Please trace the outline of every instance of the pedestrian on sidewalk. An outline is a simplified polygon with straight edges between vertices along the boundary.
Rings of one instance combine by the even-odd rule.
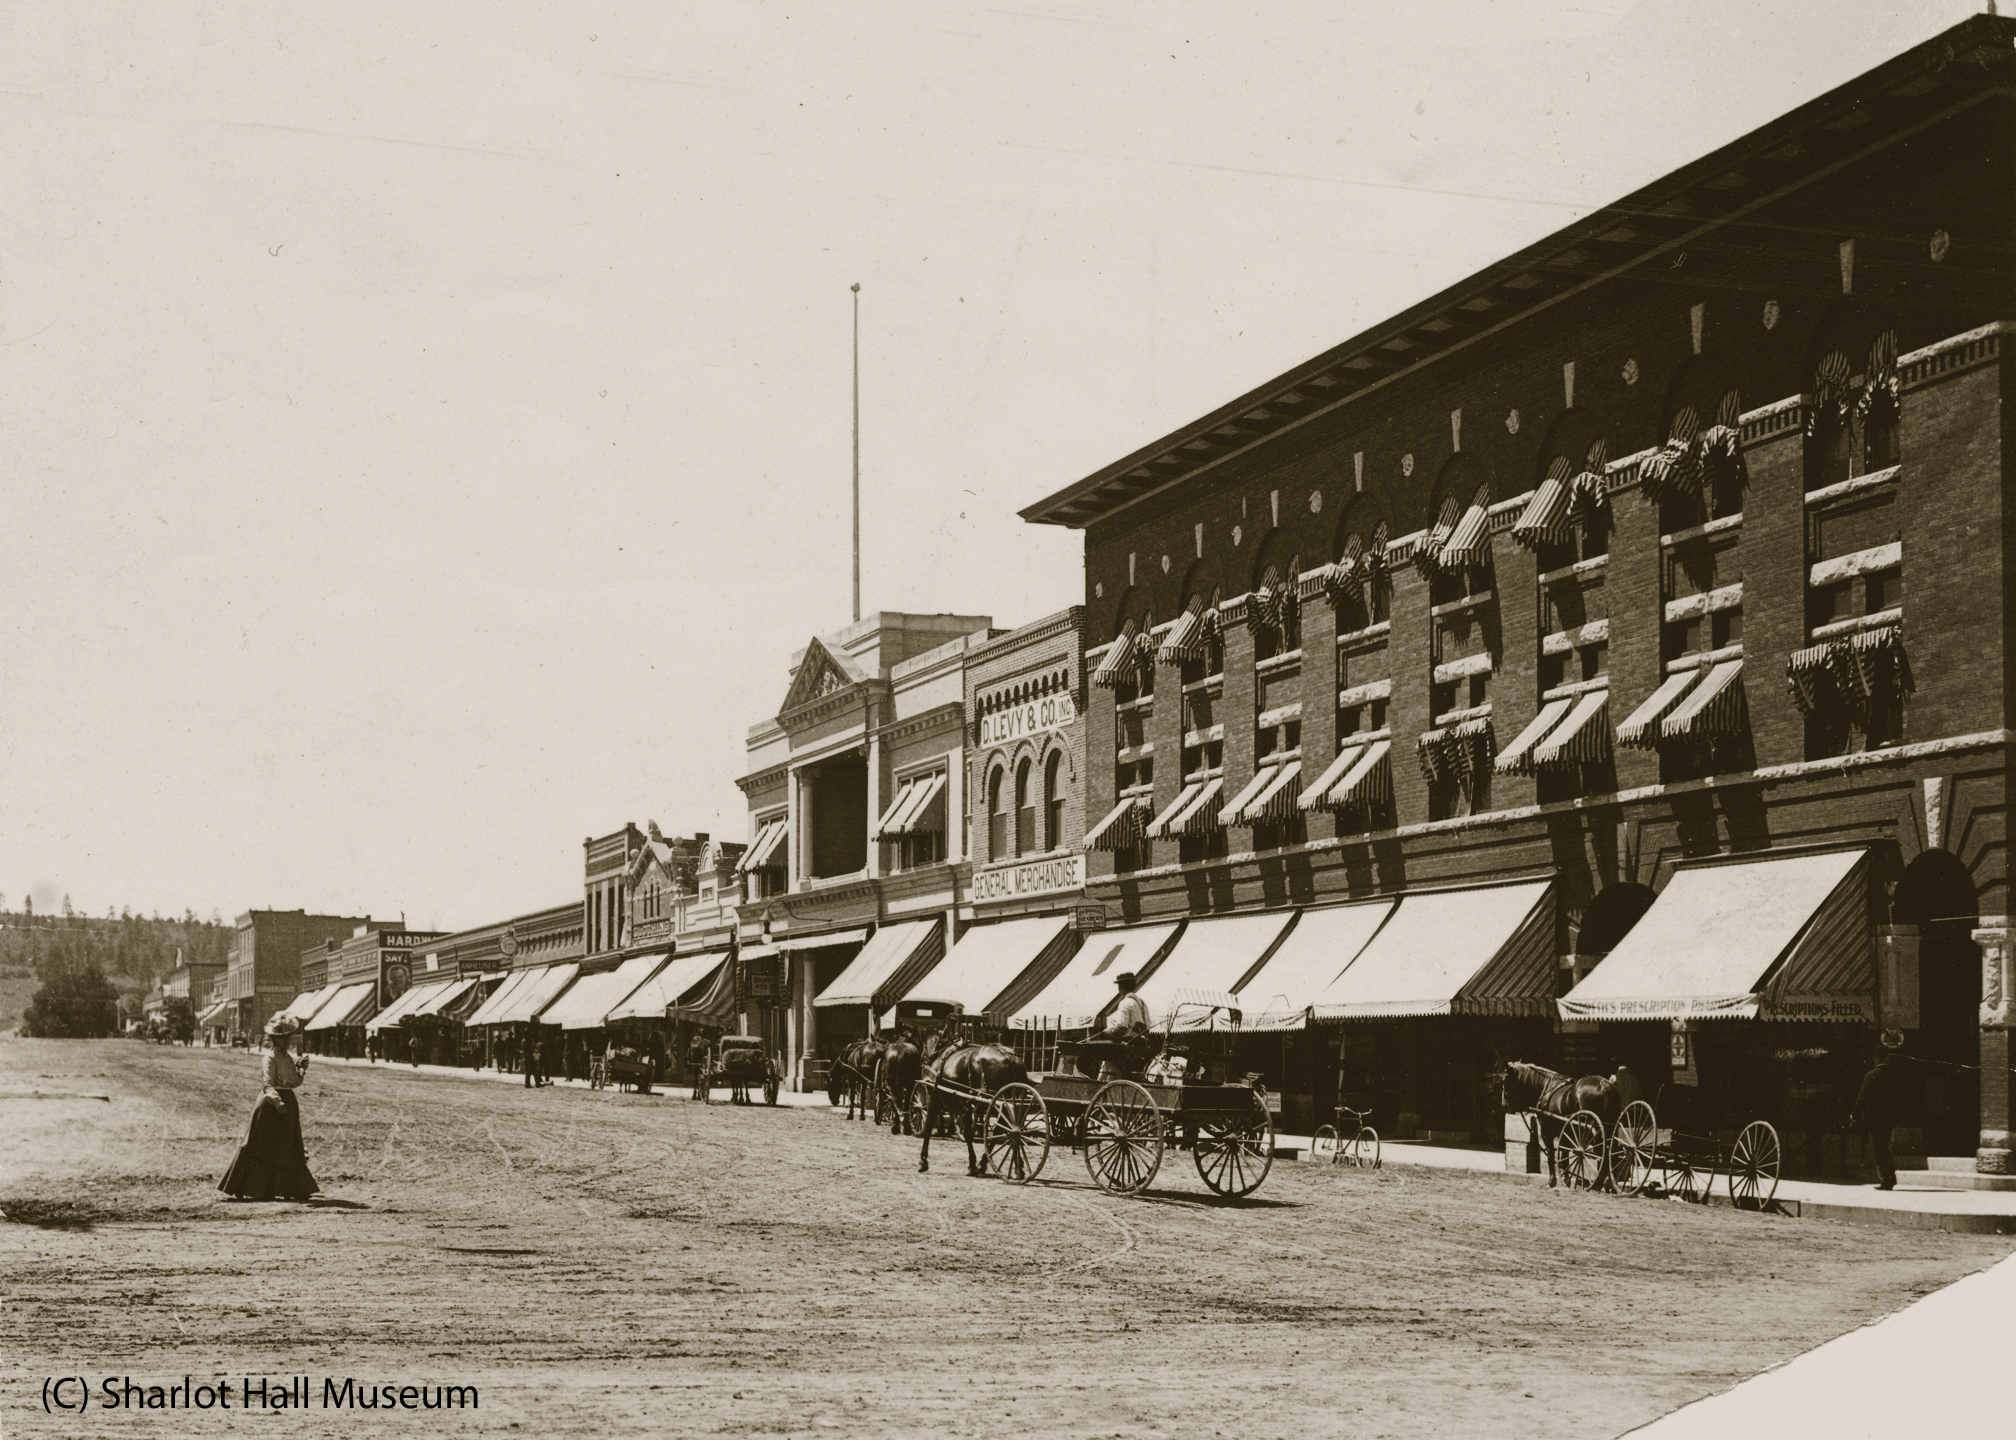
[[[407,1046],[412,1068],[418,1068],[420,1064],[421,1048],[420,1036],[416,1032],[408,1036]]]
[[[1850,1130],[1860,1130],[1869,1141],[1879,1172],[1878,1190],[1889,1191],[1895,1189],[1897,1178],[1891,1135],[1902,1110],[1904,1077],[1909,1061],[1899,1053],[1905,1040],[1900,1030],[1886,1029],[1882,1034],[1880,1048],[1869,1071],[1865,1074],[1848,1120]]]

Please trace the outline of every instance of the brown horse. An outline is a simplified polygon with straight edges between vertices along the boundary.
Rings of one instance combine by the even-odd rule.
[[[1489,1078],[1499,1086],[1502,1107],[1507,1113],[1524,1112],[1529,1126],[1546,1155],[1550,1185],[1557,1184],[1554,1147],[1568,1119],[1580,1110],[1589,1110],[1599,1118],[1606,1136],[1613,1129],[1621,1108],[1613,1080],[1596,1074],[1573,1078],[1540,1066],[1509,1060]]]
[[[877,1067],[883,1046],[879,1041],[867,1039],[854,1042],[845,1047],[829,1069],[828,1090],[830,1103],[837,1107],[845,1095],[848,1119],[866,1118],[874,1094]]]
[[[996,1044],[959,1045],[941,1052],[924,1071],[923,1078],[930,1088],[922,1129],[919,1172],[929,1171],[929,1145],[941,1105],[954,1109],[968,1153],[969,1177],[986,1174],[984,1147],[976,1154],[973,1135],[988,1098],[1007,1084],[1029,1081],[1027,1069],[1014,1051]],[[940,1084],[957,1089],[940,1089]]]
[[[906,1034],[901,1033],[883,1047],[879,1065],[878,1088],[887,1093],[893,1113],[892,1134],[914,1134],[914,1124],[910,1114],[910,1097],[922,1074],[923,1054]]]

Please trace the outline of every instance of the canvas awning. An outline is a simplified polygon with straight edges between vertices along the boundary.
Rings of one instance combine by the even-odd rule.
[[[1488,887],[1401,895],[1396,911],[1353,961],[1311,1004],[1318,1020],[1461,1014],[1510,1016],[1550,1014],[1555,991],[1553,881],[1549,879]]]
[[[1137,993],[1147,1006],[1154,1028],[1167,1026],[1173,1014],[1179,1031],[1224,1027],[1230,1018],[1198,1006],[1182,1004],[1187,994],[1198,992],[1227,995],[1236,990],[1239,981],[1261,963],[1295,919],[1295,911],[1278,911],[1191,920],[1173,950],[1139,983]]]
[[[843,1005],[867,1005],[876,1010],[886,1008],[911,988],[944,954],[943,921],[935,919],[883,924],[844,970],[813,1002],[816,1007]]]
[[[362,1023],[376,1002],[376,981],[365,981],[344,986],[303,1025],[305,1030],[315,1031]]]
[[[1249,782],[1220,810],[1219,823],[1226,826],[1242,823],[1242,816],[1249,805],[1253,803],[1275,778],[1280,767],[1274,763],[1262,762]]]
[[[1117,997],[1112,976],[1127,970],[1139,975],[1179,932],[1179,922],[1090,933],[1072,960],[1036,995],[1018,1003],[1019,997],[1004,997],[1004,1008],[1012,1007],[1009,1024],[1018,1028],[1084,1029],[1091,1026],[1098,1013]]]
[[[1560,698],[1547,702],[1533,719],[1496,758],[1495,767],[1497,773],[1509,775],[1531,774],[1534,764],[1534,751],[1574,706],[1574,696]]]
[[[1543,543],[1566,544],[1575,537],[1569,517],[1571,498],[1566,465],[1556,466],[1533,493],[1511,531],[1514,539],[1529,549],[1537,551]]]
[[[635,1019],[664,1019],[669,1010],[691,991],[703,984],[728,958],[725,950],[677,956],[607,1011],[606,1022]]]
[[[943,830],[942,813],[936,826],[923,823],[934,801],[947,785],[947,773],[941,770],[906,782],[899,788],[896,798],[878,823],[876,837],[880,841],[926,830]]]
[[[1190,805],[1178,811],[1169,822],[1166,833],[1171,836],[1197,835],[1221,828],[1218,799],[1223,790],[1223,776],[1216,776],[1205,783]]]
[[[1659,724],[1699,674],[1698,668],[1670,674],[1653,693],[1618,726],[1617,743],[1635,748],[1654,749],[1660,734]]]
[[[446,985],[429,987],[431,992],[430,996],[407,1011],[409,1017],[445,1014],[462,1001],[479,982],[475,977],[450,981]]]
[[[1185,784],[1174,801],[1149,823],[1145,833],[1150,838],[1160,838],[1168,834],[1171,822],[1194,806],[1207,785],[1204,780],[1196,780]]]
[[[764,822],[736,867],[737,874],[771,867],[782,862],[776,856],[784,843],[788,819],[781,817]]]
[[[1389,798],[1391,791],[1391,773],[1388,761],[1391,745],[1390,740],[1380,740],[1366,747],[1346,774],[1319,803],[1325,808],[1336,810],[1377,803]]]
[[[1739,659],[1716,664],[1661,724],[1662,737],[1669,740],[1684,738],[1704,739],[1735,733],[1742,728],[1744,695],[1740,680],[1743,662]]]
[[[366,1024],[366,1031],[373,1034],[400,1023],[418,1007],[445,991],[452,982],[439,982],[411,986]]]
[[[549,965],[533,972],[536,978],[529,980],[492,1013],[488,1023],[530,1023],[557,1000],[579,973],[579,963]]]
[[[229,999],[212,1003],[197,1016],[197,1024],[203,1026],[210,1026],[217,1022],[233,1003]]]
[[[1297,802],[1301,809],[1309,810],[1325,806],[1329,793],[1344,777],[1365,751],[1365,745],[1346,739],[1341,741],[1338,755],[1319,776],[1301,792]]]
[[[736,980],[736,966],[723,956],[709,979],[705,979],[697,986],[688,986],[686,997],[667,1006],[666,1018],[698,1025],[712,1025],[724,1028],[739,1028],[738,1015],[739,1010]],[[742,957],[749,958],[750,952],[745,950]]]
[[[1046,959],[1058,957],[1064,948],[1076,949],[1079,936],[1069,928],[1069,917],[1050,915],[972,926],[956,943],[942,961],[914,984],[899,1000],[940,1003],[960,1007],[969,1014],[981,1014],[1026,971]]]
[[[539,1017],[542,1024],[557,1025],[564,1029],[583,1030],[602,1028],[612,1010],[627,999],[666,963],[664,954],[629,958],[614,970],[583,977]]]
[[[1137,631],[1137,622],[1129,619],[1122,627],[1117,637],[1110,645],[1089,678],[1092,685],[1101,688],[1115,688],[1124,670],[1134,661],[1134,641]]]
[[[1490,554],[1488,531],[1490,499],[1488,488],[1480,488],[1444,544],[1438,562],[1444,570],[1464,566],[1480,566],[1488,562]]]
[[[845,930],[803,935],[782,935],[771,937],[769,944],[772,949],[782,952],[864,943],[870,937],[867,928]],[[746,957],[757,953],[754,948],[746,948],[743,953]]]
[[[342,982],[338,981],[296,996],[287,1007],[275,1014],[274,1019],[286,1017],[305,1023],[342,988]]]
[[[1296,1030],[1306,1026],[1309,1005],[1349,966],[1394,911],[1397,902],[1388,900],[1306,911],[1260,970],[1243,984],[1239,992],[1243,1012],[1242,1029],[1246,1032]]]
[[[514,995],[533,980],[539,971],[533,967],[507,973],[485,1000],[464,1022],[468,1027],[495,1023],[494,1017]]]
[[[1277,767],[1268,785],[1245,808],[1245,821],[1250,824],[1266,821],[1282,821],[1293,817],[1296,812],[1297,783],[1302,773],[1302,762],[1298,759],[1292,759]]]
[[[1085,837],[1085,848],[1107,850],[1130,849],[1138,845],[1143,838],[1151,804],[1144,796],[1129,796],[1121,800]]]
[[[1536,746],[1532,760],[1538,769],[1552,770],[1558,767],[1600,762],[1610,755],[1610,732],[1603,720],[1608,700],[1607,689],[1584,692],[1561,723]]]
[[[1866,850],[1844,850],[1680,867],[1638,923],[1574,990],[1557,1002],[1561,1017],[1573,1019],[1644,1020],[1706,1018],[1764,1018],[1872,1021],[1874,985],[1873,939],[1868,916]]]

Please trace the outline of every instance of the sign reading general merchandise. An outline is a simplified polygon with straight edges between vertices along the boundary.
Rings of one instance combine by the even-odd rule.
[[[1077,719],[1075,701],[1070,692],[1064,691],[1022,704],[984,714],[980,723],[980,745],[988,747],[1011,743],[1017,740],[1067,727]]]
[[[1058,892],[1082,889],[1085,883],[1085,857],[1081,854],[976,872],[970,884],[974,903],[985,903]]]

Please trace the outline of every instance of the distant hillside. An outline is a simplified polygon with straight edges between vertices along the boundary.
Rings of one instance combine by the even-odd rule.
[[[224,964],[234,930],[219,919],[203,921],[187,910],[181,918],[146,917],[125,911],[100,918],[79,915],[66,909],[65,913],[44,916],[29,910],[0,910],[0,1031],[13,1029],[34,988],[37,964],[52,956],[93,961],[113,980],[134,1009],[158,976],[174,968],[178,951],[191,963]]]

